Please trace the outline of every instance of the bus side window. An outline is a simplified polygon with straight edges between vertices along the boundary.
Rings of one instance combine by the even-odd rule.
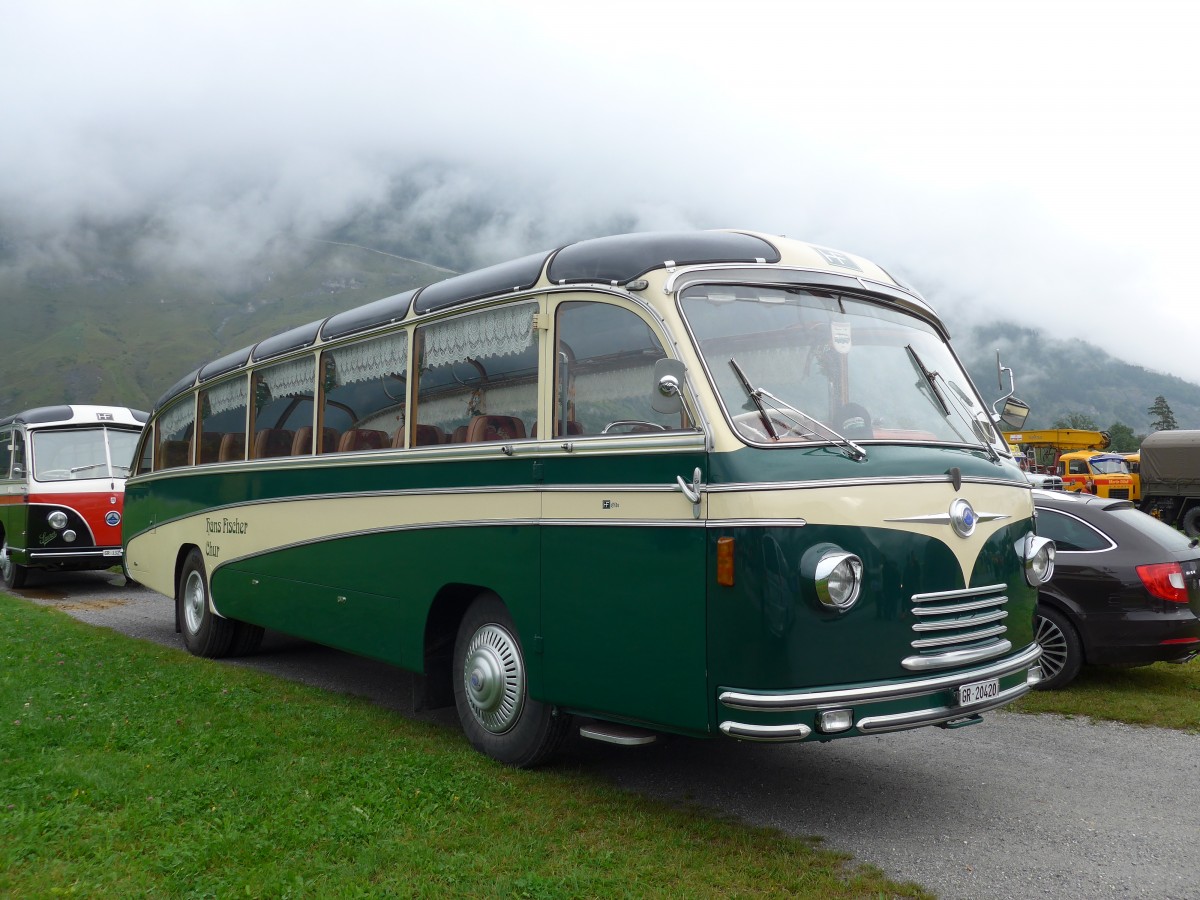
[[[340,451],[351,452],[404,446],[407,394],[408,332],[401,331],[325,351],[321,357],[322,424],[320,453]]]
[[[520,303],[483,310],[435,323],[417,330],[421,361],[416,410],[418,439],[430,443],[441,443],[443,434],[449,443],[521,440],[530,436],[537,410],[538,332],[532,327],[537,304]]]
[[[12,433],[11,429],[7,429],[0,433],[0,479],[6,479],[10,477],[12,458]]]
[[[247,381],[244,375],[227,380],[201,392],[200,406],[201,414],[200,440],[197,451],[197,464],[225,461],[231,458],[241,459],[243,454],[238,452],[235,458],[230,452],[230,448],[244,447],[246,427],[247,395]],[[222,446],[227,451],[223,457]]]
[[[153,470],[154,433],[155,425],[151,423],[146,426],[145,433],[142,439],[140,456],[136,463],[135,475],[147,474]]]
[[[24,432],[18,428],[14,428],[12,433],[13,437],[11,474],[13,478],[25,478],[29,469],[26,460]]]
[[[315,386],[315,358],[307,355],[258,370],[253,375],[253,410],[254,424],[247,442],[253,459],[291,455],[296,429],[306,426],[312,427],[314,411],[313,394]]]
[[[154,460],[155,471],[189,465],[191,443],[195,422],[195,395],[190,393],[166,409],[158,418],[156,432],[157,444]]]
[[[606,303],[587,301],[569,301],[558,305],[556,316],[555,414],[553,435],[568,434],[613,434],[652,433],[688,427],[684,413],[663,414],[656,412],[651,405],[655,362],[667,355],[649,325],[632,311]]]

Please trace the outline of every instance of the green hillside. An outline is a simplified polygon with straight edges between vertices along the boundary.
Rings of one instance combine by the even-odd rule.
[[[365,219],[346,226],[328,240],[284,243],[226,271],[192,271],[149,265],[134,256],[139,232],[131,228],[106,230],[85,249],[56,264],[20,264],[30,254],[0,239],[0,301],[4,312],[0,343],[0,414],[38,405],[71,402],[110,403],[148,409],[179,378],[205,362],[296,325],[449,276],[451,268],[472,268],[465,239]],[[1180,428],[1200,428],[1200,385],[1130,365],[1080,340],[1058,340],[1033,330],[1001,322],[962,330],[949,318],[958,351],[989,403],[1001,394],[996,377],[995,350],[1016,375],[1017,394],[1033,408],[1027,428],[1048,427],[1070,414],[1087,415],[1102,429],[1120,421],[1139,434],[1148,431],[1152,418],[1146,411],[1158,395],[1166,397]],[[935,308],[953,310],[956,298],[931,296]],[[461,221],[464,235],[480,223]]]

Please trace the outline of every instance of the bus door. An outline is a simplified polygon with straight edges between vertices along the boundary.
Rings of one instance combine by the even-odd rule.
[[[674,412],[659,412],[652,399],[657,361],[667,356],[661,339],[638,311],[615,303],[570,299],[554,305],[553,422],[545,433],[554,439],[535,465],[535,481],[542,485],[542,638],[545,700],[580,711],[603,710],[617,717],[692,728],[707,726],[706,663],[706,565],[701,491],[707,472],[704,438],[682,401]]]

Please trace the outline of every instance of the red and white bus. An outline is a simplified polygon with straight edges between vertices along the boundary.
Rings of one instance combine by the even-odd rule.
[[[130,470],[137,440],[148,417],[145,412],[124,407],[81,405],[61,405],[31,409],[0,419],[0,574],[7,589],[23,587],[29,569],[60,570],[104,569],[123,563],[121,530],[125,480]]]

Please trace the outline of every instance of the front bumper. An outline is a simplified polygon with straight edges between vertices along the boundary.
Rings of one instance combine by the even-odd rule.
[[[984,666],[923,678],[851,688],[824,688],[783,692],[764,692],[722,688],[718,695],[720,730],[728,736],[744,740],[773,741],[825,740],[860,734],[872,734],[963,721],[1006,704],[1025,694],[1042,676],[1036,664],[1042,649],[1035,643],[1015,654]],[[978,702],[960,705],[957,700],[959,686],[994,679],[999,680],[999,693]],[[835,711],[849,711],[852,724],[834,731],[821,728],[822,715]]]
[[[113,547],[96,547],[64,549],[43,549],[29,550],[27,554],[27,565],[32,568],[71,569],[78,570],[103,569],[122,564],[123,558],[123,549],[119,546]]]

